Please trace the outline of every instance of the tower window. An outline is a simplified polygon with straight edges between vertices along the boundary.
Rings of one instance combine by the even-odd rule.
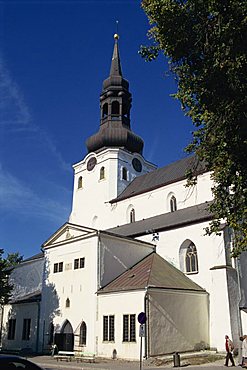
[[[70,299],[68,298],[67,297],[65,305],[67,309],[68,308],[70,307]]]
[[[187,249],[185,257],[185,261],[186,271],[188,273],[194,272],[198,272],[198,259],[196,246],[191,242]]]
[[[81,175],[78,179],[78,189],[82,188],[82,177]]]
[[[112,107],[111,114],[114,115],[119,115],[120,110],[120,106],[118,101],[113,101],[112,103]]]
[[[135,211],[133,207],[130,212],[130,223],[136,222],[135,221]]]
[[[123,180],[127,180],[127,170],[124,166],[122,169],[122,178]]]
[[[173,212],[177,210],[177,204],[175,196],[173,195],[170,199],[170,211]]]
[[[104,118],[108,116],[108,103],[105,103],[103,106],[102,114],[102,118]]]
[[[105,179],[105,167],[101,167],[100,172],[100,180]]]

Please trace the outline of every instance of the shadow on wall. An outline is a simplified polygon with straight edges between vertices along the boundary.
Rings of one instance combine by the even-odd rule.
[[[60,300],[54,283],[49,282],[49,276],[51,272],[48,260],[46,261],[44,267],[44,277],[42,293],[42,301],[41,320],[44,320],[41,324],[42,330],[42,337],[40,345],[41,351],[43,353],[51,353],[52,349],[52,345],[54,344],[54,337],[55,333],[59,328],[55,327],[54,323],[54,319],[61,314],[59,307],[60,307]]]

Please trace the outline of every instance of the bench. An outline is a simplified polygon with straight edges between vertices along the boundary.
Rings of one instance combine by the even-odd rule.
[[[77,362],[81,361],[80,362],[86,361],[84,362],[90,362],[91,364],[91,362],[95,363],[95,354],[86,352],[75,352],[75,354],[74,358]]]
[[[74,352],[70,351],[59,351],[57,355],[54,355],[54,357],[57,361],[61,360],[62,361],[64,360],[68,362],[69,360],[71,363],[72,358],[74,358]]]

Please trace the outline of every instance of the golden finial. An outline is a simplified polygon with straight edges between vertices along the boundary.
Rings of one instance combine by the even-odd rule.
[[[118,21],[116,21],[116,33],[114,35],[114,39],[117,40],[119,39],[118,28]]]

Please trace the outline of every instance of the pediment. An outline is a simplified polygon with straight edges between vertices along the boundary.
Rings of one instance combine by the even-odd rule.
[[[47,248],[53,246],[66,243],[70,241],[72,241],[79,238],[89,236],[90,234],[94,235],[97,231],[96,229],[89,228],[74,224],[68,223],[66,223],[58,229],[48,240],[44,242],[42,246],[43,248]]]

